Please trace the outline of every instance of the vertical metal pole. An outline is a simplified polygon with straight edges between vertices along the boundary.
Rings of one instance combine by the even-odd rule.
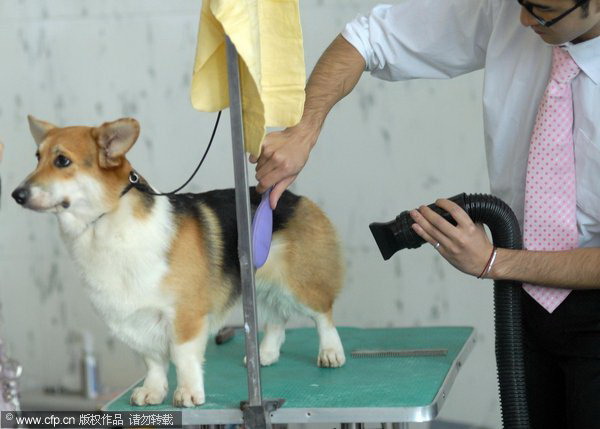
[[[365,424],[363,423],[341,423],[340,426],[341,429],[365,429]]]
[[[251,214],[248,185],[246,156],[242,120],[241,91],[240,85],[238,55],[235,47],[227,36],[226,43],[229,89],[231,132],[232,136],[236,207],[238,235],[238,247],[240,266],[243,305],[248,391],[248,405],[252,407],[262,406],[262,401],[258,344],[258,330],[255,289],[255,283],[251,241]]]

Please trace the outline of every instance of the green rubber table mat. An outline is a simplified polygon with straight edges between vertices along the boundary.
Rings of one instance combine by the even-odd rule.
[[[346,364],[341,368],[317,368],[318,340],[316,328],[288,329],[279,361],[275,364],[261,369],[263,399],[286,399],[283,407],[272,413],[272,423],[343,422],[395,422],[428,421],[436,416],[458,371],[474,342],[473,327],[416,327],[412,328],[386,328],[376,329],[338,328],[346,354]],[[242,423],[240,402],[247,399],[247,378],[243,358],[245,351],[243,334],[238,331],[232,340],[222,345],[216,345],[212,339],[207,348],[204,371],[206,403],[201,406],[184,409],[174,408],[171,404],[176,382],[175,370],[172,364],[169,370],[169,394],[162,405],[141,407],[130,405],[129,400],[133,388],[141,384],[137,383],[105,407],[105,411],[162,411],[183,410],[183,424],[215,424]],[[448,349],[446,356],[354,358],[350,354],[356,349]]]

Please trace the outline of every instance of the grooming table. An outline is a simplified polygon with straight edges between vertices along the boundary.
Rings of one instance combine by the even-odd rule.
[[[283,407],[271,413],[271,423],[400,423],[429,421],[436,417],[460,368],[474,344],[474,330],[470,327],[419,327],[374,329],[338,328],[346,354],[346,364],[341,368],[317,368],[318,336],[315,328],[289,329],[286,333],[286,338],[278,363],[260,370],[264,399],[285,399]],[[233,340],[218,346],[211,340],[207,348],[205,366],[205,378],[206,404],[197,407],[182,409],[172,407],[172,398],[176,383],[174,366],[169,369],[169,393],[163,405],[142,407],[130,406],[129,399],[133,388],[141,384],[141,380],[117,398],[105,406],[104,411],[136,411],[145,410],[168,411],[181,410],[183,425],[216,424],[243,424],[240,402],[247,398],[247,385],[246,370],[243,364],[244,336],[237,333]],[[352,357],[351,352],[358,349],[448,349],[446,356],[397,357]]]

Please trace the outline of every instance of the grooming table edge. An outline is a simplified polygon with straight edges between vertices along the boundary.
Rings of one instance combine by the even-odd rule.
[[[354,423],[421,422],[433,420],[438,414],[460,369],[474,346],[476,333],[472,327],[418,327],[412,328],[385,328],[373,329],[339,328],[347,359],[346,365],[339,369],[316,368],[318,343],[316,330],[311,328],[291,329],[287,331],[287,339],[279,362],[262,370],[264,399],[284,398],[287,402],[278,410],[271,413],[271,423]],[[215,424],[242,424],[243,420],[239,402],[245,399],[246,387],[245,369],[242,362],[244,352],[243,335],[237,335],[228,343],[218,346],[211,340],[207,348],[205,372],[206,405],[183,409],[170,406],[175,382],[175,371],[171,365],[169,372],[169,393],[163,405],[139,407],[129,405],[131,390],[142,383],[143,379],[136,382],[121,395],[102,408],[106,411],[182,411],[182,425]],[[351,351],[358,349],[405,349],[448,348],[447,357],[352,358]],[[229,391],[229,395],[220,393],[219,389]]]

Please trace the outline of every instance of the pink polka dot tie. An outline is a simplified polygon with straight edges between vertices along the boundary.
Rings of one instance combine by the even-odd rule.
[[[573,108],[571,83],[580,70],[568,52],[558,47],[554,47],[550,80],[547,86],[539,107],[530,145],[526,178],[524,228],[524,245],[527,250],[544,251],[556,251],[572,249],[578,247],[578,235],[576,217],[576,190],[573,136]],[[523,288],[541,305],[551,314],[571,291],[567,289],[542,287],[524,283]]]

